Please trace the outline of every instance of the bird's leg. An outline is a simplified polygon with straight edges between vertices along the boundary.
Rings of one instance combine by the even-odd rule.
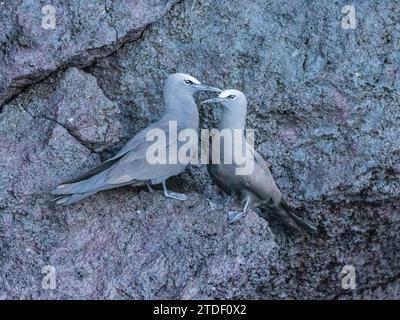
[[[168,198],[172,198],[174,199],[183,201],[188,199],[188,197],[184,194],[172,192],[167,190],[166,182],[164,181],[163,180],[162,184],[164,192],[164,196]]]
[[[154,191],[149,183],[146,184],[146,185],[148,189],[149,192],[152,193]]]
[[[250,205],[250,200],[251,199],[247,198],[246,203],[242,212],[228,211],[228,221],[229,223],[233,223],[237,221],[241,218],[245,216],[247,212]]]

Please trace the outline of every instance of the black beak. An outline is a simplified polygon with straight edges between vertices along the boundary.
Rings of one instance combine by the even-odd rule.
[[[201,83],[199,84],[193,84],[192,86],[195,90],[200,91],[204,91],[219,92],[217,93],[222,92],[222,90],[218,88],[212,87]]]
[[[225,99],[226,98],[216,97],[215,98],[209,99],[202,102],[200,103],[203,104],[211,104],[222,103]]]

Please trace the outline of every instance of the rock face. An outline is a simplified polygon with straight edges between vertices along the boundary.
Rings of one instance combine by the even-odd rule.
[[[0,66],[2,74],[0,81],[0,105],[20,92],[25,86],[39,81],[62,68],[75,65],[81,67],[89,65],[97,59],[113,53],[126,43],[137,40],[148,25],[162,16],[172,6],[173,1],[140,0],[136,1],[111,1],[107,0],[102,3],[89,3],[83,0],[64,1],[60,0],[53,1],[51,6],[45,5],[40,1],[30,0],[18,0],[13,3],[1,2],[0,7],[0,34],[1,54]]]
[[[353,1],[357,22],[354,29],[342,28],[344,1],[251,1],[244,6],[242,1],[111,1],[88,5],[86,1],[53,1],[57,21],[55,29],[42,29],[41,1],[21,1],[1,3],[0,18],[0,149],[0,297],[4,299],[20,298],[115,299],[183,298],[330,299],[400,298],[400,34],[400,4],[396,1]],[[129,138],[162,114],[161,91],[166,74],[177,71],[188,73],[209,84],[223,88],[238,88],[247,94],[249,102],[248,128],[256,129],[256,147],[269,163],[282,192],[309,218],[319,223],[320,236],[309,238],[294,234],[273,220],[265,222],[254,209],[241,223],[227,225],[225,211],[238,205],[230,201],[211,184],[203,166],[192,167],[171,181],[171,189],[187,192],[191,198],[184,203],[165,199],[159,190],[151,194],[145,189],[127,187],[100,193],[72,206],[56,208],[47,192],[58,182],[76,176],[114,154]],[[207,106],[200,109],[203,128],[216,127],[220,109]],[[355,268],[356,290],[342,288],[342,268],[347,265]],[[56,289],[44,289],[42,267],[55,266]]]

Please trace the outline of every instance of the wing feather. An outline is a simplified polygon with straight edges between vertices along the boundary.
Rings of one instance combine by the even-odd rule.
[[[180,164],[176,158],[173,163],[169,158],[169,164],[149,164],[146,158],[146,153],[148,149],[154,142],[152,141],[146,141],[146,136],[148,131],[153,128],[163,130],[168,136],[169,128],[169,124],[166,118],[162,121],[160,121],[142,131],[129,142],[118,154],[123,156],[108,170],[105,183],[110,184],[114,184],[127,183],[132,180],[161,180],[177,174],[183,171],[186,165]],[[184,142],[177,141],[176,137],[173,139],[167,139],[167,143],[159,152],[165,150],[167,156],[171,145],[176,143],[178,149]],[[183,124],[178,122],[178,131],[187,127]]]

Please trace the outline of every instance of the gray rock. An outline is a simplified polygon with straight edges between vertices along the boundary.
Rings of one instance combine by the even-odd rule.
[[[58,5],[63,22],[50,39],[39,26],[26,27],[41,16],[40,7],[34,0],[8,5],[0,14],[2,22],[12,14],[14,23],[0,23],[1,55],[0,101],[5,102],[0,118],[0,298],[135,298],[208,298],[383,299],[400,297],[400,201],[400,128],[399,25],[396,20],[400,13],[398,2],[354,1],[358,27],[346,30],[341,28],[343,2],[319,1],[253,1],[244,7],[241,1],[194,1],[136,3],[145,17],[139,22],[131,17],[137,10],[127,10],[122,4],[105,4],[114,9],[102,16],[102,8],[94,4],[90,11],[76,1]],[[269,163],[281,190],[309,218],[318,222],[322,235],[311,239],[291,233],[277,222],[262,220],[254,209],[240,224],[227,225],[225,212],[237,206],[211,185],[204,166],[194,166],[171,182],[171,189],[190,192],[190,201],[184,202],[163,199],[160,189],[151,194],[144,189],[127,187],[100,193],[70,207],[54,207],[47,192],[57,183],[81,173],[115,153],[130,137],[162,114],[161,87],[167,74],[176,71],[186,72],[215,86],[241,89],[249,98],[248,127],[256,129],[256,147]],[[49,264],[56,268],[57,286],[55,290],[42,289],[42,267]],[[215,127],[220,113],[219,108],[201,107],[202,128]],[[355,266],[357,289],[348,291],[341,287],[344,265]]]
[[[144,29],[151,23],[158,19],[173,5],[173,1],[145,1],[141,0],[121,2],[117,1],[88,2],[83,0],[63,1],[54,1],[50,4],[54,7],[55,24],[53,29],[49,22],[48,18],[49,13],[44,7],[48,4],[35,0],[26,1],[5,1],[0,4],[0,67],[2,74],[0,81],[0,107],[28,85],[39,81],[60,69],[69,66],[77,66],[81,67],[89,65],[99,58],[113,53],[126,43],[134,41],[140,38]]]

